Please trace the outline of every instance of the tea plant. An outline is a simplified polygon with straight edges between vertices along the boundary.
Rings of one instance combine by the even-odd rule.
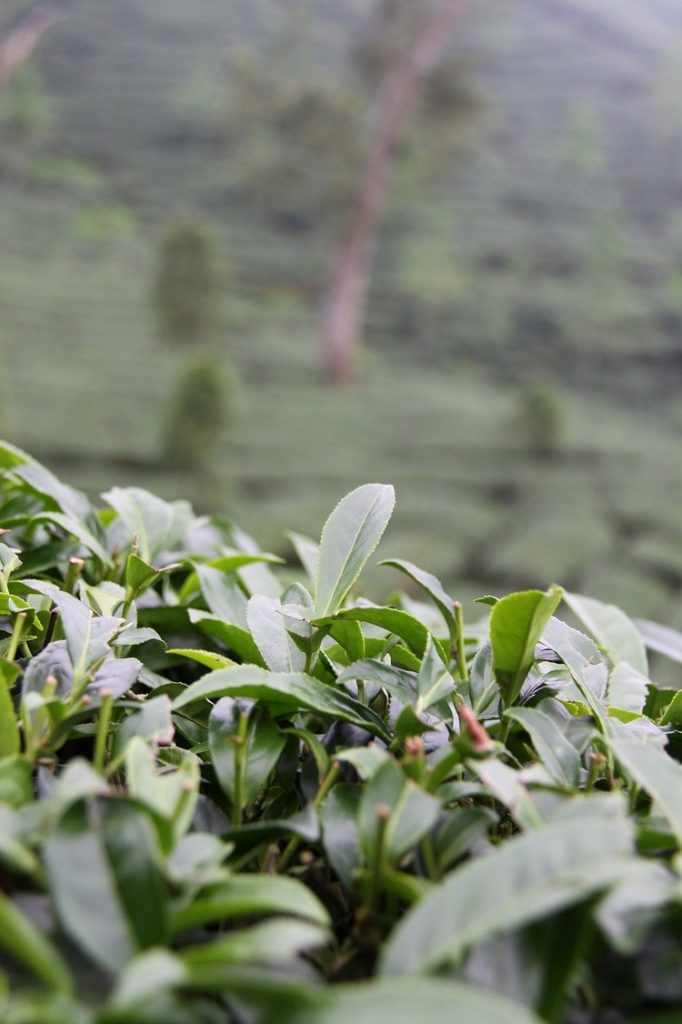
[[[290,534],[303,571],[297,576],[228,521],[195,516],[188,502],[166,502],[141,489],[112,488],[99,509],[20,450],[1,444],[0,616],[0,930],[2,1019],[10,1024],[183,1024],[229,1022],[309,1024],[401,1024],[423,1018],[434,1024],[677,1020],[682,1001],[680,881],[682,830],[681,691],[662,689],[649,677],[648,650],[682,662],[682,636],[561,588],[481,598],[479,619],[469,622],[435,576],[400,558],[383,563],[403,575],[406,591],[384,606],[354,596],[354,587],[389,523],[395,497],[390,485],[363,485],[338,502],[318,542]],[[580,630],[556,616],[563,601]]]

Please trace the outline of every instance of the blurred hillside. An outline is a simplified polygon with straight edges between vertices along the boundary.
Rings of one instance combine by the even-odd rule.
[[[260,187],[248,161],[272,147],[269,125],[238,106],[238,70],[277,61],[283,91],[298,85],[341,92],[356,72],[351,58],[369,29],[367,0],[191,0],[70,0],[67,15],[0,95],[0,320],[2,433],[90,492],[120,481],[193,497],[198,505],[225,508],[272,549],[286,551],[280,526],[315,532],[332,501],[359,482],[377,479],[396,483],[399,506],[387,547],[444,576],[462,595],[558,581],[621,603],[632,612],[682,624],[682,609],[670,600],[682,590],[682,104],[682,13],[677,0],[475,0],[462,21],[451,51],[477,100],[477,112],[445,141],[437,174],[426,175],[420,141],[408,137],[382,234],[368,315],[362,379],[354,389],[333,393],[320,381],[319,302],[331,258],[334,210],[321,207],[308,217],[286,205],[278,188]],[[158,245],[170,223],[200,215],[218,240],[223,278],[221,348],[240,380],[237,422],[226,431],[210,482],[161,464],[161,428],[182,355],[158,342],[149,300]],[[3,0],[0,30],[31,4]],[[301,194],[314,195],[316,165],[301,166]],[[382,570],[382,589],[398,581]]]

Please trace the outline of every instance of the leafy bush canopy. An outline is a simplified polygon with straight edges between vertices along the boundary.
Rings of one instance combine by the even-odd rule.
[[[0,546],[0,943],[3,1021],[78,1024],[254,1022],[400,1024],[423,1017],[433,1024],[492,1024],[673,1019],[682,999],[679,847],[682,841],[681,693],[650,680],[650,652],[682,662],[682,636],[558,587],[482,599],[478,621],[467,622],[436,576],[398,558],[384,563],[402,575],[407,593],[376,606],[353,591],[390,522],[394,489],[377,483],[359,487],[336,505],[317,542],[291,534],[302,569],[297,574],[227,521],[195,516],[188,502],[166,502],[139,488],[112,488],[99,509],[20,450],[0,444],[3,537]],[[556,616],[562,599],[579,630]]]

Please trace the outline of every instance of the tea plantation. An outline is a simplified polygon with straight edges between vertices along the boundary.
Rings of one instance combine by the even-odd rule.
[[[679,681],[682,634],[555,585],[483,598],[469,618],[438,577],[407,560],[389,526],[396,494],[388,484],[363,484],[336,503],[317,541],[295,535],[296,564],[285,565],[225,518],[196,516],[189,501],[166,502],[140,487],[111,487],[95,505],[24,452],[6,443],[0,446],[0,1002],[6,1024],[237,1024],[404,1023],[426,1014],[433,1024],[672,1023],[681,1008],[682,689],[652,680],[650,653],[664,657]],[[404,582],[386,604],[359,597],[358,584],[386,530],[381,574]]]

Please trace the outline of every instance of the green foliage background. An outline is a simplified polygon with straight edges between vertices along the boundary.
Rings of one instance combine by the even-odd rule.
[[[244,509],[265,543],[283,553],[281,522],[312,532],[325,510],[330,489],[341,492],[366,479],[391,478],[398,488],[397,542],[469,593],[562,579],[575,588],[622,602],[631,612],[680,623],[678,595],[682,583],[680,358],[682,234],[678,184],[682,135],[679,113],[680,24],[674,0],[593,5],[584,0],[547,4],[531,0],[473,5],[453,49],[480,104],[436,177],[425,175],[421,145],[407,143],[382,239],[369,310],[363,378],[357,389],[334,395],[320,385],[318,297],[332,247],[323,204],[309,224],[289,218],[269,186],[255,206],[243,192],[255,158],[274,144],[261,118],[247,119],[248,153],[237,144],[246,127],[235,111],[236,71],[272,52],[272,37],[294,39],[277,66],[293,99],[345,89],[353,73],[347,55],[367,30],[367,6],[360,0],[294,6],[260,0],[119,0],[73,0],[69,17],[53,32],[0,111],[0,304],[3,347],[3,419],[13,439],[36,452],[93,493],[112,483],[146,483],[170,497],[196,484],[160,463],[160,426],[184,357],[159,345],[149,302],[159,237],[185,213],[208,221],[230,272],[218,349],[236,364],[241,384],[240,415],[218,443],[214,461],[232,481],[224,496],[237,517]],[[530,383],[538,372],[560,415],[555,457],[538,459],[526,423]],[[315,196],[315,161],[294,185]],[[5,3],[6,20],[27,3]]]

